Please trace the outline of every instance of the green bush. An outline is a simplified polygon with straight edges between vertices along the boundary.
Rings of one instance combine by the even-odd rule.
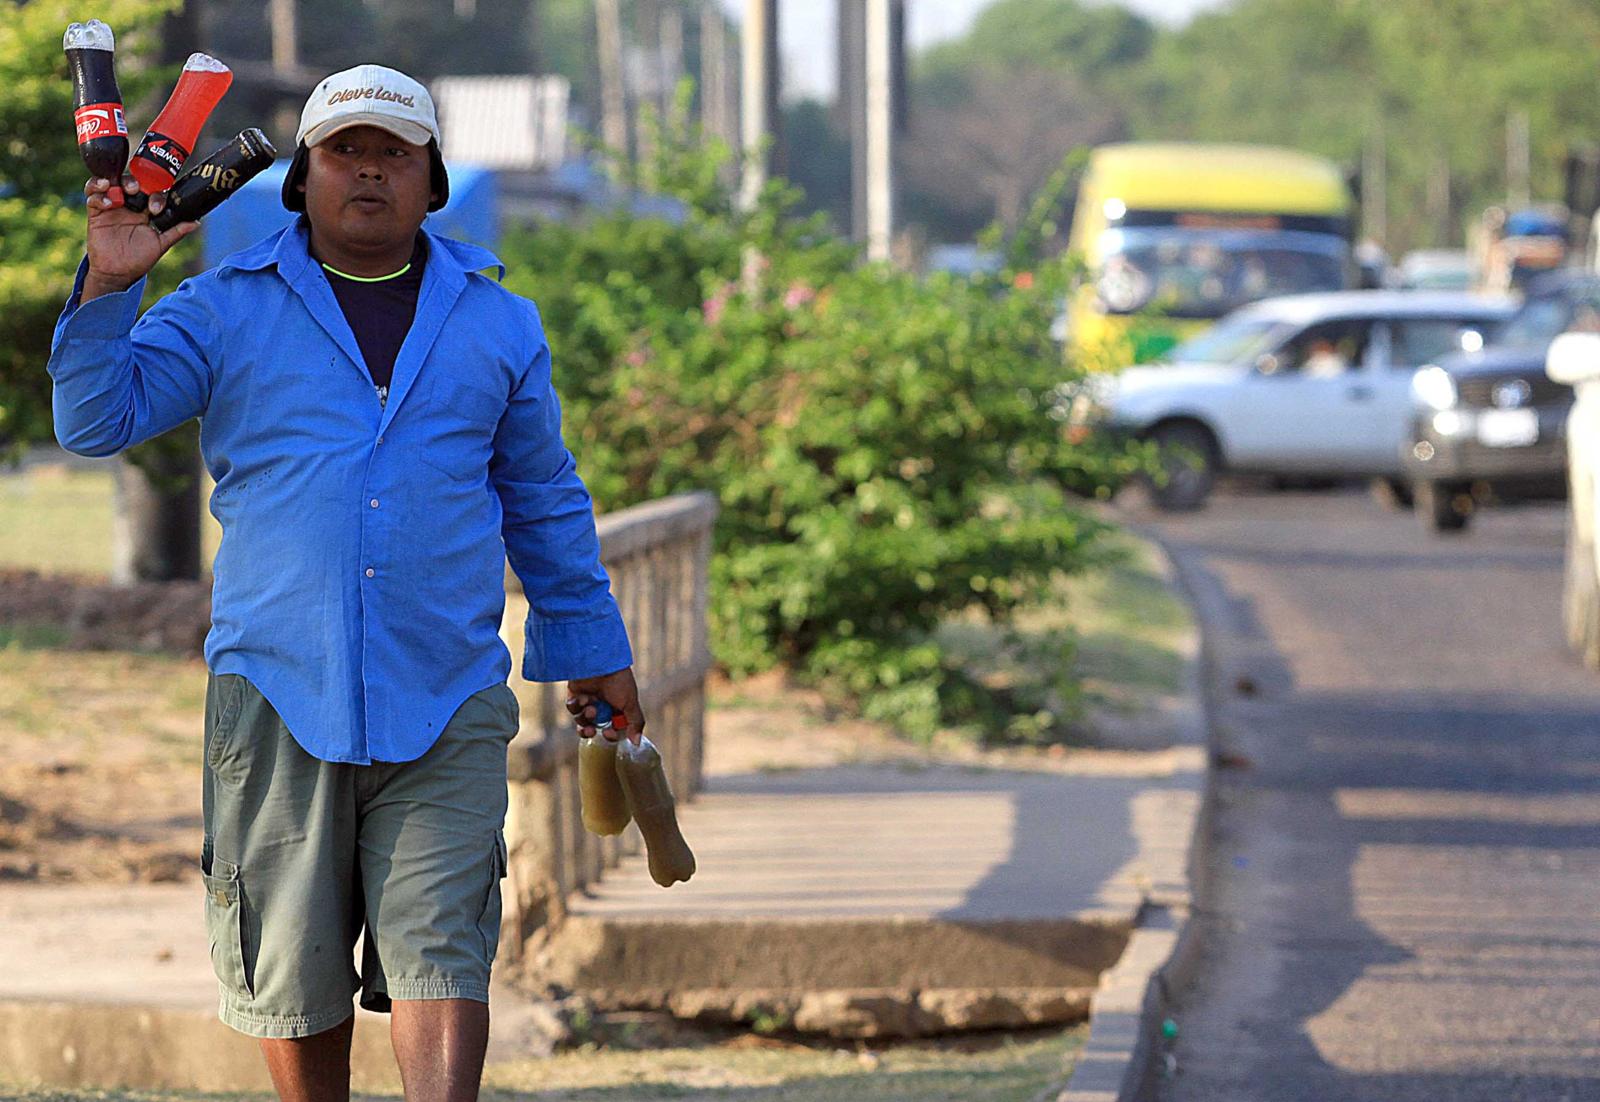
[[[1128,459],[1068,444],[1049,412],[1053,393],[1072,376],[1047,330],[1071,275],[1063,262],[1040,263],[1021,240],[1005,243],[1012,266],[990,278],[920,277],[860,261],[854,248],[826,234],[820,222],[792,220],[793,190],[775,182],[753,212],[737,213],[726,186],[728,157],[679,123],[669,127],[646,178],[682,202],[681,218],[642,218],[618,209],[581,225],[527,228],[505,243],[509,286],[539,302],[551,341],[569,443],[598,502],[612,510],[669,493],[709,487],[722,502],[712,566],[712,633],[718,662],[737,674],[782,663],[914,734],[994,712],[933,640],[940,621],[975,604],[999,621],[1042,592],[1055,572],[1080,570],[1097,558],[1103,526],[1076,509],[1067,487],[1106,486]]]

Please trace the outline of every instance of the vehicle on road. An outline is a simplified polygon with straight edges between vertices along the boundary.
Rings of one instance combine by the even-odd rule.
[[[1352,287],[1355,276],[1351,247],[1351,194],[1338,168],[1331,161],[1295,150],[1232,144],[1128,143],[1098,147],[1091,155],[1078,195],[1068,247],[1083,259],[1093,277],[1067,305],[1066,332],[1070,352],[1090,368],[1115,369],[1152,360],[1241,305],[1272,296]]]
[[[1400,450],[1411,420],[1413,372],[1450,349],[1480,340],[1511,313],[1512,301],[1496,296],[1441,292],[1352,291],[1274,298],[1238,310],[1211,329],[1173,350],[1168,363],[1132,368],[1115,375],[1089,375],[1066,400],[1065,417],[1081,433],[1092,428],[1155,442],[1165,473],[1150,488],[1157,506],[1174,510],[1200,508],[1222,471],[1288,476],[1401,478]]]
[[[1567,490],[1565,429],[1573,399],[1572,387],[1552,379],[1546,372],[1547,354],[1555,337],[1570,328],[1600,328],[1600,275],[1569,269],[1545,275],[1531,285],[1523,306],[1478,349],[1467,349],[1437,360],[1418,371],[1414,381],[1416,405],[1402,459],[1419,518],[1433,532],[1465,531],[1475,511],[1490,502],[1558,498]]]
[[[1445,249],[1414,250],[1402,258],[1395,271],[1394,285],[1397,289],[1412,290],[1469,290],[1476,286],[1478,276],[1470,254],[1465,250]]]
[[[1472,230],[1472,249],[1485,289],[1510,290],[1523,288],[1547,273],[1558,271],[1568,262],[1572,242],[1570,214],[1562,204],[1543,203],[1510,210],[1496,206],[1487,209]]]
[[[1550,346],[1547,361],[1547,374],[1554,383],[1575,388],[1575,399],[1568,413],[1565,436],[1567,478],[1569,489],[1565,577],[1562,601],[1564,625],[1569,644],[1590,668],[1600,669],[1600,538],[1596,528],[1600,496],[1600,332],[1572,332],[1559,335]]]

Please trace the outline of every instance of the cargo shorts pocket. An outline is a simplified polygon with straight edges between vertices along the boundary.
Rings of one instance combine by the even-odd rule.
[[[243,706],[246,680],[242,675],[232,674],[213,675],[212,686],[215,696],[216,713],[206,737],[205,750],[206,763],[215,774],[221,763],[221,757],[234,727],[239,721]]]
[[[206,892],[206,923],[214,972],[225,990],[236,997],[248,999],[254,995],[245,963],[246,929],[247,913],[239,867],[226,861],[214,860],[212,872],[202,872],[202,879]]]
[[[490,879],[484,907],[479,920],[479,928],[484,941],[486,963],[492,965],[496,957],[500,935],[502,908],[502,893],[500,881],[507,875],[508,861],[507,845],[502,830],[496,830],[491,855]]]

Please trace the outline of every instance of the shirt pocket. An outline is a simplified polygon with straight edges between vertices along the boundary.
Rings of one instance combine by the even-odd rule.
[[[425,415],[427,424],[419,455],[425,463],[455,480],[464,482],[481,481],[486,478],[494,433],[507,405],[505,398],[473,384],[446,377],[435,380],[427,394]]]

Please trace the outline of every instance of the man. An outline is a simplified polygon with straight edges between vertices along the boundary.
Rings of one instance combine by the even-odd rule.
[[[202,456],[216,483],[210,507],[224,531],[216,559],[205,732],[203,877],[222,1021],[259,1041],[283,1100],[347,1099],[353,998],[391,1015],[391,1035],[408,1099],[475,1099],[488,1032],[488,992],[505,870],[506,745],[519,728],[508,653],[499,636],[507,558],[530,598],[523,677],[570,681],[568,706],[588,735],[599,698],[627,715],[630,738],[644,729],[627,636],[599,558],[590,499],[562,442],[548,348],[536,308],[479,272],[504,269],[489,252],[421,229],[449,192],[433,105],[423,86],[392,69],[367,64],[324,79],[305,105],[283,198],[298,222],[182,285],[134,322],[145,274],[195,223],[156,233],[147,216],[110,204],[107,179],[88,182],[87,256],[56,331],[51,360],[56,436],[71,451],[104,457],[199,416]],[[365,929],[360,971],[352,947]]]

